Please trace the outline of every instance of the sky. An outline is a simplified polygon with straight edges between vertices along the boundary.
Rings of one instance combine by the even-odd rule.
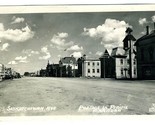
[[[91,12],[87,13],[55,13],[15,14],[0,14],[0,63],[4,64],[6,67],[10,67],[16,71],[22,74],[27,71],[32,72],[39,70],[46,67],[48,59],[50,63],[58,63],[61,57],[67,57],[72,55],[77,58],[81,57],[84,54],[86,54],[88,58],[98,58],[102,55],[105,50],[105,48],[108,49],[109,53],[111,52],[112,48],[124,45],[122,41],[126,35],[125,31],[127,27],[131,27],[133,30],[133,34],[137,40],[146,33],[146,26],[149,25],[150,27],[150,31],[154,29],[153,23],[155,20],[155,12]]]

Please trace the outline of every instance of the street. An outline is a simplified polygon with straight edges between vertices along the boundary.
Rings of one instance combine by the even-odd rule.
[[[109,114],[112,115],[116,114],[121,115],[123,114],[128,115],[136,114],[137,115],[142,114],[146,115],[155,113],[155,81],[131,81],[125,80],[105,79],[98,79],[76,78],[65,78],[43,77],[24,77],[20,79],[8,80],[0,82],[0,116],[11,116],[18,115],[16,116],[31,115],[105,115]]]

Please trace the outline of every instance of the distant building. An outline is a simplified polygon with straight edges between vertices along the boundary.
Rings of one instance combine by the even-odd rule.
[[[82,70],[82,76],[85,77],[101,77],[101,63],[99,59],[86,59],[83,61]]]
[[[52,76],[55,77],[60,77],[60,68],[59,64],[53,64],[53,71]]]
[[[52,77],[53,75],[53,64],[50,64],[48,60],[48,63],[46,67],[46,76],[48,77]]]
[[[137,67],[138,75],[138,79],[155,79],[155,27],[154,29],[150,34],[149,32],[149,28],[147,25],[146,30],[146,34],[138,39],[135,44],[135,45],[137,49]]]
[[[46,77],[47,72],[46,69],[41,69],[40,72],[40,76],[42,77]]]
[[[112,58],[109,54],[107,50],[105,50],[105,51],[101,57],[100,56],[101,66],[101,78],[113,78],[114,77],[113,70],[112,71],[114,64],[114,59],[112,59]]]
[[[77,72],[78,76],[78,77],[82,77],[82,66],[84,59],[85,58],[82,57],[78,58],[77,62],[78,66],[78,74]]]
[[[10,68],[5,68],[5,79],[12,79],[13,77],[12,73],[12,69]]]
[[[123,47],[115,47],[117,48],[113,48],[111,55],[111,56],[113,59],[114,60],[114,64],[112,65],[113,77],[114,75],[116,79],[129,79],[130,77],[129,62],[130,61],[129,58],[129,50],[124,50]],[[135,54],[134,53],[130,54],[132,55],[132,78],[135,79],[137,78],[137,72],[136,61]]]
[[[129,79],[133,79],[137,78],[137,74],[136,59],[136,49],[134,45],[136,40],[134,36],[132,34],[133,30],[129,27],[128,27],[125,32],[126,32],[126,35],[124,39],[123,40],[124,45],[123,48],[125,51],[127,57],[126,59],[128,63],[126,63],[130,66],[128,67],[127,67],[123,70],[128,71]],[[126,76],[128,79],[127,75]]]
[[[77,76],[78,66],[76,59],[76,57],[75,59],[72,55],[71,57],[67,57],[61,58],[59,62],[60,70],[60,76],[66,75],[64,76],[68,77],[73,77]]]
[[[3,64],[0,64],[0,81],[2,81],[2,80],[5,76],[5,68]]]

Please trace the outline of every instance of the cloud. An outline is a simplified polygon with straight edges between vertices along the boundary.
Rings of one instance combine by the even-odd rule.
[[[61,38],[67,38],[68,37],[68,33],[65,33],[61,32],[63,33],[58,33],[58,37]]]
[[[9,51],[6,49],[10,46],[9,43],[4,43],[0,48],[1,51]]]
[[[92,53],[90,50],[89,54],[91,55]]]
[[[58,34],[54,34],[51,40],[52,44],[51,43],[52,48],[53,46],[60,50],[65,48],[71,45],[73,45],[73,43],[71,40],[70,42],[66,41],[67,36],[68,38],[68,33],[56,33]]]
[[[13,24],[24,22],[25,19],[21,17],[17,17],[13,16],[12,20],[14,20],[10,23]]]
[[[29,62],[27,60],[27,56],[21,57],[23,56],[18,56],[20,57],[16,57],[15,60],[16,61],[24,63],[25,63]]]
[[[4,27],[3,23],[0,23],[0,31],[4,31]]]
[[[96,55],[100,56],[104,53],[102,52],[98,51],[97,50]]]
[[[22,57],[24,56],[18,56],[17,58],[16,56],[14,60],[9,62],[8,64],[10,65],[14,65],[20,63],[28,63],[27,58],[27,56]]]
[[[112,44],[112,47],[121,46],[123,46],[123,42],[122,42],[126,34],[125,33],[127,27],[132,27],[129,24],[124,21],[120,21],[115,19],[109,19],[109,18],[105,20],[104,24],[100,25],[95,28],[84,28],[84,32],[82,34],[86,36],[88,36],[95,39],[101,39],[101,44],[102,44],[106,47],[111,47]],[[108,48],[106,49],[110,49],[112,48]]]
[[[72,46],[66,50],[74,51],[78,51],[83,50],[83,49],[82,45],[80,48],[78,45],[74,45]]]
[[[33,51],[32,49],[31,54],[39,54],[39,52],[37,51]]]
[[[0,39],[4,39],[9,40],[15,42],[23,42],[28,40],[32,38],[33,38],[34,34],[33,30],[32,32],[31,29],[28,25],[21,29],[9,29],[5,30],[3,25],[4,24],[0,23]]]
[[[80,52],[74,52],[69,56],[73,56],[72,55],[76,58],[78,58],[82,57],[82,53]]]
[[[61,55],[56,56],[59,58],[61,58]]]
[[[40,52],[36,51],[30,49],[26,49],[28,50],[23,50],[22,53],[29,55],[27,56],[38,55],[39,53]]]
[[[14,65],[19,64],[15,61],[11,61],[7,63],[10,65]]]
[[[47,55],[40,57],[38,58],[41,60],[46,60],[50,58],[51,56],[50,52],[48,50],[47,46],[45,46],[41,48],[41,52]]]
[[[145,18],[140,18],[139,20],[139,24],[142,25],[146,24],[147,23],[147,19]]]
[[[151,17],[153,22],[155,22],[155,15]]]
[[[14,59],[18,61],[21,60],[26,60],[27,58],[27,56],[24,57],[20,56],[18,57],[17,57]]]

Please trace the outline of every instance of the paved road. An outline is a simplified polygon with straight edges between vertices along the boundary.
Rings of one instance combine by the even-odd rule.
[[[155,81],[130,81],[106,79],[107,80],[101,79],[95,79],[73,78],[42,78],[28,77],[24,77],[24,78],[12,80],[7,80],[0,83],[0,116],[21,115],[82,115],[89,115],[122,114],[155,114]]]

